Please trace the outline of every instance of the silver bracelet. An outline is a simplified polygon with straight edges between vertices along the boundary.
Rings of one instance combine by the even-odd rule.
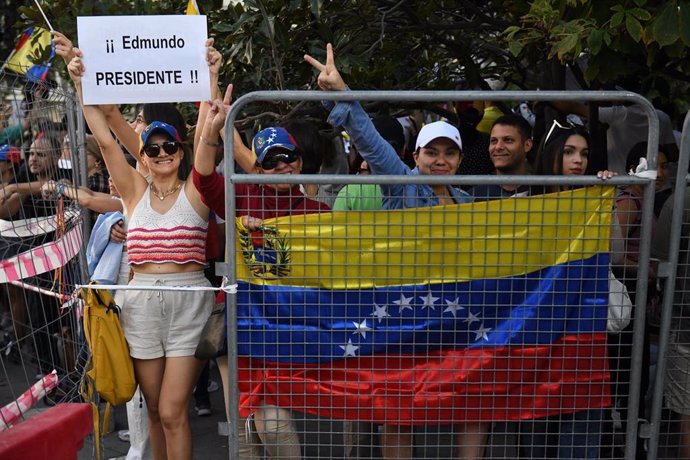
[[[211,142],[206,139],[202,136],[201,135],[200,139],[203,143],[209,146],[213,147],[217,147],[221,146],[221,144],[217,142]]]

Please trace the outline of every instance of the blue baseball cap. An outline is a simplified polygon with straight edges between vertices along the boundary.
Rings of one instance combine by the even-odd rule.
[[[19,149],[15,147],[8,144],[3,144],[5,145],[0,146],[0,161],[9,161],[16,164],[20,163],[21,157]]]
[[[147,143],[151,135],[155,133],[162,133],[177,141],[178,142],[182,143],[182,140],[176,128],[169,124],[163,122],[155,121],[150,124],[142,131],[141,136],[141,142],[140,149],[147,145]]]
[[[278,127],[270,127],[262,130],[254,136],[252,143],[252,150],[256,156],[258,164],[262,162],[269,151],[274,148],[283,148],[292,151],[299,150],[299,149],[294,139],[284,128]]]

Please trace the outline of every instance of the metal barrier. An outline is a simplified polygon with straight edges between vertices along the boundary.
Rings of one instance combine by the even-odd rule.
[[[336,390],[331,389],[328,397],[312,399],[308,397],[313,387],[308,385],[304,382],[298,383],[292,382],[295,386],[295,393],[281,394],[282,389],[289,387],[280,385],[279,380],[286,376],[282,372],[286,370],[275,363],[276,360],[280,363],[290,363],[294,364],[295,356],[302,356],[303,361],[299,361],[299,363],[296,367],[291,369],[307,374],[314,369],[310,366],[325,356],[315,352],[310,353],[297,346],[293,352],[295,353],[280,354],[280,341],[272,336],[270,344],[263,343],[263,348],[252,348],[252,339],[246,339],[253,333],[260,337],[265,338],[270,336],[265,329],[260,328],[256,329],[252,329],[252,325],[247,326],[248,316],[242,316],[241,319],[245,323],[242,330],[238,332],[238,311],[241,311],[243,315],[247,312],[247,308],[251,309],[254,300],[248,300],[252,293],[246,293],[252,289],[242,284],[246,279],[247,274],[245,266],[238,262],[243,255],[237,252],[247,252],[251,258],[252,251],[255,251],[251,237],[245,234],[239,242],[234,231],[229,230],[226,234],[226,246],[228,249],[228,260],[226,264],[219,264],[219,269],[224,271],[224,273],[228,278],[229,284],[232,288],[227,290],[227,300],[228,310],[227,318],[228,362],[228,378],[229,382],[233,382],[242,383],[239,377],[238,360],[245,360],[249,357],[253,359],[260,355],[268,362],[274,363],[269,366],[273,373],[267,378],[265,374],[260,374],[273,384],[266,387],[275,391],[274,397],[270,404],[292,408],[297,408],[301,411],[312,412],[317,414],[324,413],[328,417],[341,420],[349,420],[350,424],[344,428],[339,426],[338,430],[342,430],[345,438],[357,437],[351,433],[356,433],[357,429],[352,424],[356,424],[361,421],[355,416],[345,414],[347,411],[349,402],[356,401],[352,404],[365,404],[351,399],[343,398],[339,399],[334,396]],[[655,147],[658,143],[658,120],[657,115],[650,103],[640,96],[632,93],[622,92],[587,92],[589,91],[575,92],[542,91],[534,92],[520,91],[510,92],[488,92],[480,91],[476,92],[430,91],[413,92],[405,91],[379,92],[355,91],[341,92],[343,93],[323,92],[282,91],[280,92],[263,92],[251,93],[240,98],[234,103],[227,119],[225,128],[226,134],[226,139],[232,139],[232,132],[235,118],[243,106],[250,103],[268,101],[317,101],[321,100],[342,101],[414,101],[427,101],[431,102],[473,100],[510,101],[532,100],[537,101],[572,100],[583,101],[612,101],[610,100],[629,102],[640,104],[644,109],[647,114],[649,122],[649,145],[647,156],[650,170],[656,170],[656,156],[657,152]],[[641,389],[641,380],[643,369],[643,356],[645,329],[645,316],[647,292],[647,281],[649,272],[650,246],[652,231],[654,188],[654,180],[625,176],[618,176],[609,181],[610,185],[625,186],[635,185],[643,187],[643,192],[641,210],[639,256],[639,266],[636,277],[636,281],[634,292],[636,296],[635,307],[635,317],[634,328],[632,334],[632,350],[629,383],[629,392],[625,395],[628,397],[627,406],[627,412],[625,428],[625,435],[624,452],[625,458],[634,458],[637,449],[639,405]],[[443,177],[415,176],[412,177],[408,176],[403,177],[399,176],[377,176],[361,177],[330,175],[320,175],[316,176],[308,175],[294,174],[287,176],[281,176],[281,183],[290,184],[373,184],[398,184],[461,185],[497,185],[504,184],[534,186],[545,185],[550,186],[577,187],[601,185],[601,181],[593,177],[579,177],[575,178],[560,176],[512,176],[508,179],[504,176],[447,176]],[[558,195],[555,202],[550,202],[544,205],[548,200],[545,195],[540,198],[536,197],[525,202],[530,203],[527,210],[513,208],[513,204],[522,200],[509,200],[495,208],[490,205],[472,206],[474,205],[460,206],[447,211],[446,217],[451,224],[444,221],[440,226],[447,235],[451,235],[459,240],[463,239],[456,234],[458,228],[464,227],[459,222],[454,220],[459,214],[473,221],[477,218],[477,222],[487,219],[489,220],[493,218],[500,219],[499,215],[504,214],[510,216],[510,219],[515,219],[525,211],[527,220],[521,221],[523,226],[526,223],[531,222],[529,217],[552,211],[562,205],[566,208],[568,204],[581,199],[583,203],[602,202],[604,207],[608,203],[609,209],[600,212],[601,215],[610,215],[610,207],[611,202],[609,197],[608,201],[602,199],[601,193],[593,195],[585,193],[583,197],[575,198],[569,194]],[[232,222],[233,217],[239,216],[236,211],[235,202],[236,197],[235,190],[235,184],[266,184],[275,183],[275,178],[268,175],[236,174],[233,170],[234,161],[234,155],[232,142],[225,142],[225,190],[226,194],[225,207],[225,213],[228,222]],[[229,397],[230,407],[229,412],[230,416],[229,425],[229,458],[240,458],[240,430],[244,431],[244,423],[240,421],[240,410],[246,410],[252,403],[247,403],[247,394],[243,395],[243,400],[244,406],[240,406],[240,392],[237,385],[230,385],[229,392]],[[431,284],[429,284],[428,291],[428,296],[424,298],[418,293],[413,294],[400,287],[392,295],[397,295],[401,297],[396,301],[390,303],[395,303],[400,313],[404,310],[407,302],[415,301],[407,295],[418,297],[421,302],[427,307],[427,311],[430,311],[433,303],[441,299],[447,303],[444,307],[452,308],[454,318],[457,311],[461,308],[457,297],[454,301],[451,297],[456,296],[458,291],[449,288],[448,294],[450,297],[440,295],[436,298],[437,291],[432,291]],[[307,307],[314,302],[318,306],[325,301],[321,298],[318,300],[309,300],[308,296],[302,297],[303,293],[295,294],[293,303],[291,294],[282,298],[284,302],[270,296],[271,294],[262,291],[259,298],[273,300],[266,300],[266,303],[274,306],[281,305],[289,309],[298,307],[303,309],[295,310],[301,312],[292,319],[299,325],[304,328],[311,327],[311,323],[307,324],[301,324],[309,315]],[[332,273],[337,269],[333,267],[341,262],[332,262],[329,264],[319,265],[319,270],[323,270],[318,276],[313,274],[304,274],[296,275],[295,284],[311,289],[318,290],[322,288],[324,283],[335,282],[337,277]],[[335,233],[327,233],[341,227],[347,227],[348,221],[352,224],[357,223],[360,225],[375,225],[369,220],[358,220],[353,216],[340,216],[334,213],[332,217],[326,218],[319,220],[320,218],[304,219],[313,225],[320,225],[325,226],[327,232],[323,238],[328,243],[329,238],[333,238],[333,242],[337,238],[342,238],[342,236],[333,236]],[[362,278],[356,278],[353,281],[356,286],[362,285],[364,290],[378,288],[376,284],[379,280],[379,276],[389,276],[382,274],[392,271],[396,268],[390,260],[386,259],[384,263],[378,265],[380,272],[370,270],[371,267],[365,268],[361,265],[357,265],[358,269],[361,269]],[[439,216],[426,209],[417,209],[413,215],[408,210],[406,215],[412,222],[407,221],[396,224],[387,221],[386,224],[392,226],[388,229],[403,232],[406,226],[417,227],[417,231],[423,227],[421,222],[429,222],[428,219],[435,223]],[[292,229],[297,228],[295,238],[306,238],[306,235],[311,231],[309,225],[302,221],[293,219],[290,224],[281,223],[277,224],[278,228],[270,228],[263,231],[273,234],[277,231],[282,236],[284,232],[288,232]],[[389,427],[393,425],[401,425],[409,421],[400,419],[387,420],[380,415],[363,415],[368,409],[363,405],[358,405],[356,410],[361,412],[364,421],[378,425],[384,425],[379,429],[384,431]],[[598,221],[589,226],[589,231],[595,232],[586,237],[585,240],[590,241],[608,240],[608,228],[604,221]],[[463,424],[466,420],[473,421],[485,421],[482,417],[475,414],[466,418],[455,418],[456,413],[449,415],[439,415],[438,420],[444,423],[452,425]],[[510,421],[525,420],[532,418],[541,418],[558,412],[558,410],[541,412],[532,407],[537,415],[530,416],[515,414],[509,416],[503,415],[496,418],[498,420]],[[364,301],[365,295],[362,290],[356,298],[361,303],[360,307],[365,304],[371,307],[372,305],[377,306],[373,313],[383,315],[384,311],[378,310],[377,297],[367,297]],[[301,338],[296,342],[292,342],[292,345],[300,345],[307,348],[319,346],[320,341],[312,342],[306,341],[301,334],[303,331],[298,327],[289,334],[299,334],[294,336]],[[523,255],[527,255],[539,252],[549,252],[547,251],[539,251],[533,248],[527,250],[514,248],[523,247],[518,245],[513,247],[508,251],[503,253],[504,256],[519,257],[515,254]],[[362,322],[360,317],[360,322],[355,322],[354,327],[355,329],[353,334],[363,338],[366,333],[375,334],[365,321]],[[346,341],[340,348],[342,349],[344,356],[352,356],[356,354],[358,347],[351,342]],[[462,262],[457,259],[456,258],[446,266],[457,269],[473,264],[466,262]],[[523,270],[525,274],[536,268],[528,262],[523,265],[518,264],[515,264],[517,271]],[[270,249],[275,253],[269,257],[280,257],[285,251],[279,248],[277,250],[275,245],[279,245],[280,241],[273,241],[274,246]],[[557,242],[562,239],[560,235],[559,231],[555,230],[551,237],[547,237],[544,241]],[[326,367],[331,374],[342,371],[338,364],[332,363],[326,366]],[[390,217],[382,218],[383,214],[377,214],[379,220],[394,219],[399,218],[398,214],[392,211]],[[261,286],[273,286],[273,281],[260,280],[256,283]],[[370,236],[363,233],[353,237],[357,242],[370,237]],[[343,450],[336,456],[345,457],[352,454],[353,450],[349,449],[349,454],[343,446]],[[582,355],[574,357],[572,361],[576,363],[583,363],[586,357]],[[273,355],[264,351],[271,346],[275,346],[277,355]],[[504,452],[505,458],[511,458],[517,454],[515,450],[508,452]],[[498,433],[494,432],[494,435],[514,436],[516,435],[508,430],[504,433]],[[423,420],[423,425],[427,425],[434,424],[434,420],[430,418]],[[480,331],[479,335],[477,336],[479,340],[484,340],[486,336],[486,331]],[[442,403],[439,407],[434,406],[439,414],[445,414]],[[576,372],[570,377],[574,378],[581,373],[588,369],[576,369]],[[500,458],[501,452],[493,451],[490,455],[494,458]],[[491,385],[500,385],[502,380],[489,380]],[[426,262],[420,264],[423,266],[432,265],[435,263],[430,262],[427,254]],[[329,321],[328,313],[321,317],[319,315],[318,320]],[[397,433],[400,440],[409,433],[403,429],[403,433]],[[509,221],[505,221],[506,225],[518,226],[517,220],[513,220],[511,225]],[[399,353],[392,352],[391,355],[396,359],[402,359]],[[358,254],[350,254],[345,250],[345,257],[351,257],[356,258]],[[387,407],[397,414],[400,414],[400,408],[395,408]],[[292,326],[292,322],[288,321],[289,325],[275,325],[275,328]],[[314,410],[313,402],[318,400],[319,410]],[[532,422],[527,431],[535,429],[536,423]],[[593,354],[595,349],[601,351],[592,344],[589,349]],[[578,291],[581,296],[586,291],[584,287]],[[573,214],[580,212],[574,208],[569,208]],[[330,308],[340,308],[327,303],[323,303]],[[348,440],[339,438],[344,445],[348,444]],[[369,391],[371,386],[365,385],[366,389],[361,390],[364,392]],[[241,356],[238,352],[238,346],[243,347]],[[533,214],[530,214],[529,206],[534,206]],[[243,366],[242,371],[246,377],[247,368]],[[412,256],[422,257],[422,255],[412,252]],[[496,407],[485,409],[489,410],[497,410],[502,408]],[[600,358],[605,360],[606,353],[604,351],[604,355],[599,355]],[[322,453],[318,455],[321,459],[327,457]],[[600,268],[600,264],[594,263],[595,268]],[[497,318],[506,313],[505,310],[502,314],[497,313]],[[469,318],[471,325],[476,318]],[[302,262],[306,268],[310,263],[306,262]],[[503,407],[506,411],[510,412],[510,407]],[[495,440],[492,444],[497,445],[501,443]],[[617,395],[613,392],[612,398],[615,400]],[[296,266],[300,264],[296,262],[289,262]],[[563,224],[567,230],[570,224]],[[271,309],[272,314],[280,314]],[[653,430],[654,428],[654,418],[651,424]],[[601,407],[607,404],[601,403],[598,407]],[[417,413],[413,411],[408,413],[413,415]],[[464,279],[459,274],[457,279]],[[536,360],[541,359],[535,356],[532,358]],[[587,188],[586,190],[599,190],[597,189]],[[468,227],[475,229],[471,223]],[[563,356],[564,361],[567,361],[566,355]],[[321,376],[328,374],[311,374]],[[469,406],[464,408],[471,412]],[[593,389],[596,385],[590,382]],[[478,224],[476,228],[480,228],[482,224]],[[478,378],[483,382],[481,374]],[[393,347],[394,350],[400,351],[400,349]],[[252,383],[266,383],[260,382],[252,381]],[[366,458],[364,457],[349,457],[352,458]],[[357,218],[365,219],[361,215]],[[487,266],[480,267],[487,270]],[[438,337],[434,336],[434,340],[438,340]],[[289,278],[294,275],[285,275]],[[337,294],[328,294],[335,297]],[[374,383],[366,381],[369,385]],[[403,280],[405,275],[400,275]],[[390,369],[393,374],[395,369]],[[314,237],[317,241],[320,237]],[[350,306],[350,303],[346,302],[344,303]],[[403,347],[403,351],[409,350]],[[260,401],[252,401],[258,404]],[[652,431],[652,439],[654,435],[654,431]],[[508,206],[507,202],[513,203]],[[375,217],[369,216],[371,220]],[[239,282],[239,289],[236,288]],[[238,274],[246,278],[239,277]],[[479,332],[472,330],[476,334]],[[522,370],[527,372],[527,368]],[[322,382],[325,386],[327,382]],[[602,388],[607,385],[602,384]],[[330,451],[329,455],[334,455]],[[459,370],[457,367],[452,369]],[[499,260],[501,254],[499,251]],[[375,267],[378,264],[373,263]],[[280,396],[286,396],[282,399]],[[252,305],[248,306],[247,302]],[[279,341],[273,342],[274,339]],[[466,371],[463,367],[461,370]],[[246,435],[250,436],[251,432]],[[456,213],[456,217],[452,216]],[[546,227],[546,223],[542,224]],[[311,243],[303,243],[308,245]],[[327,243],[324,247],[328,247]],[[237,300],[241,297],[241,301]],[[600,297],[599,301],[603,301]],[[354,305],[358,305],[356,301]],[[268,353],[264,355],[261,353]]]
[[[671,218],[670,234],[657,236],[662,239],[668,237],[668,259],[661,261],[659,267],[659,277],[664,277],[664,293],[659,331],[658,358],[656,368],[651,417],[649,427],[649,459],[653,460],[657,458],[659,453],[675,456],[670,458],[684,458],[690,450],[687,439],[690,432],[690,426],[682,420],[690,410],[690,405],[684,405],[677,395],[683,393],[683,388],[678,385],[672,393],[674,400],[670,402],[664,400],[668,366],[672,366],[671,372],[690,372],[690,368],[683,369],[683,357],[678,351],[688,346],[687,339],[679,339],[681,334],[687,334],[687,314],[681,310],[687,302],[687,286],[690,264],[688,257],[688,234],[682,230],[687,226],[687,198],[684,190],[690,182],[688,167],[690,163],[690,112],[684,120],[678,164],[675,192],[672,203],[672,212],[665,210],[668,214],[660,216],[661,220]],[[674,412],[681,411],[681,421],[674,420],[670,410],[664,419],[662,411],[668,403]],[[671,427],[680,423],[678,432],[671,431]],[[678,377],[674,377],[671,383],[679,385]],[[662,433],[662,426],[670,427],[666,433]],[[663,435],[667,439],[665,443],[660,441]],[[671,335],[675,335],[671,344]],[[685,391],[690,391],[690,387],[686,387]],[[679,451],[673,452],[674,446]]]
[[[78,388],[82,370],[78,363],[80,348],[78,323],[71,294],[86,272],[84,253],[89,227],[84,225],[84,216],[79,208],[67,199],[62,200],[56,181],[65,179],[77,186],[86,185],[87,166],[83,122],[81,130],[76,129],[79,118],[75,96],[43,81],[33,81],[3,69],[0,73],[0,91],[3,107],[3,143],[18,149],[3,160],[4,171],[0,180],[3,197],[0,204],[0,249],[2,262],[0,294],[0,362],[2,386],[0,393],[1,424],[4,429],[34,415],[28,409],[57,384],[59,373],[59,386],[46,397],[46,402],[74,401],[80,397]],[[50,449],[50,438],[42,439],[37,426],[28,424],[19,431],[33,432],[35,450]],[[8,197],[15,190],[23,197],[18,209],[10,208]],[[66,153],[65,134],[70,139],[71,165],[59,160]],[[51,185],[53,189],[19,188],[40,181],[44,185]],[[6,103],[11,108],[12,118],[6,119]],[[35,167],[32,172],[29,167],[30,155]],[[24,443],[32,436],[23,436]]]

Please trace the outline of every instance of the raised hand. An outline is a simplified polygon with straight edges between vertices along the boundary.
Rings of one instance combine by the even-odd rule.
[[[328,42],[326,52],[327,50],[326,63],[323,64],[311,56],[305,54],[304,59],[316,69],[320,72],[317,78],[317,83],[320,88],[325,91],[343,91],[347,89],[347,86],[340,75],[335,65],[332,45]]]
[[[70,61],[67,67],[69,74],[75,85],[81,85],[81,79],[85,70],[82,60],[83,54],[78,48],[73,48],[74,56]]]
[[[60,32],[56,31],[52,31],[53,39],[53,43],[55,50],[56,54],[62,57],[67,65],[75,56],[74,52],[75,48],[72,43],[70,39]]]
[[[214,42],[214,38],[209,38],[206,42],[206,60],[208,64],[210,73],[211,75],[218,76],[222,62],[222,56],[220,52],[213,47]]]
[[[232,96],[233,88],[234,88],[233,84],[229,84],[226,89],[226,90],[223,101],[224,108],[226,112],[229,112],[231,105]]]

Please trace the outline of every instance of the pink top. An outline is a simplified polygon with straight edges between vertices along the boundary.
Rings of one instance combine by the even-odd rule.
[[[151,195],[150,191],[144,194],[134,209],[129,220],[127,238],[127,250],[130,264],[136,265],[146,263],[163,263],[170,262],[180,264],[184,264],[192,262],[204,265],[206,261],[205,253],[206,239],[208,224],[195,210],[186,196],[183,186],[175,203],[166,213],[162,214],[155,211],[150,205]]]

